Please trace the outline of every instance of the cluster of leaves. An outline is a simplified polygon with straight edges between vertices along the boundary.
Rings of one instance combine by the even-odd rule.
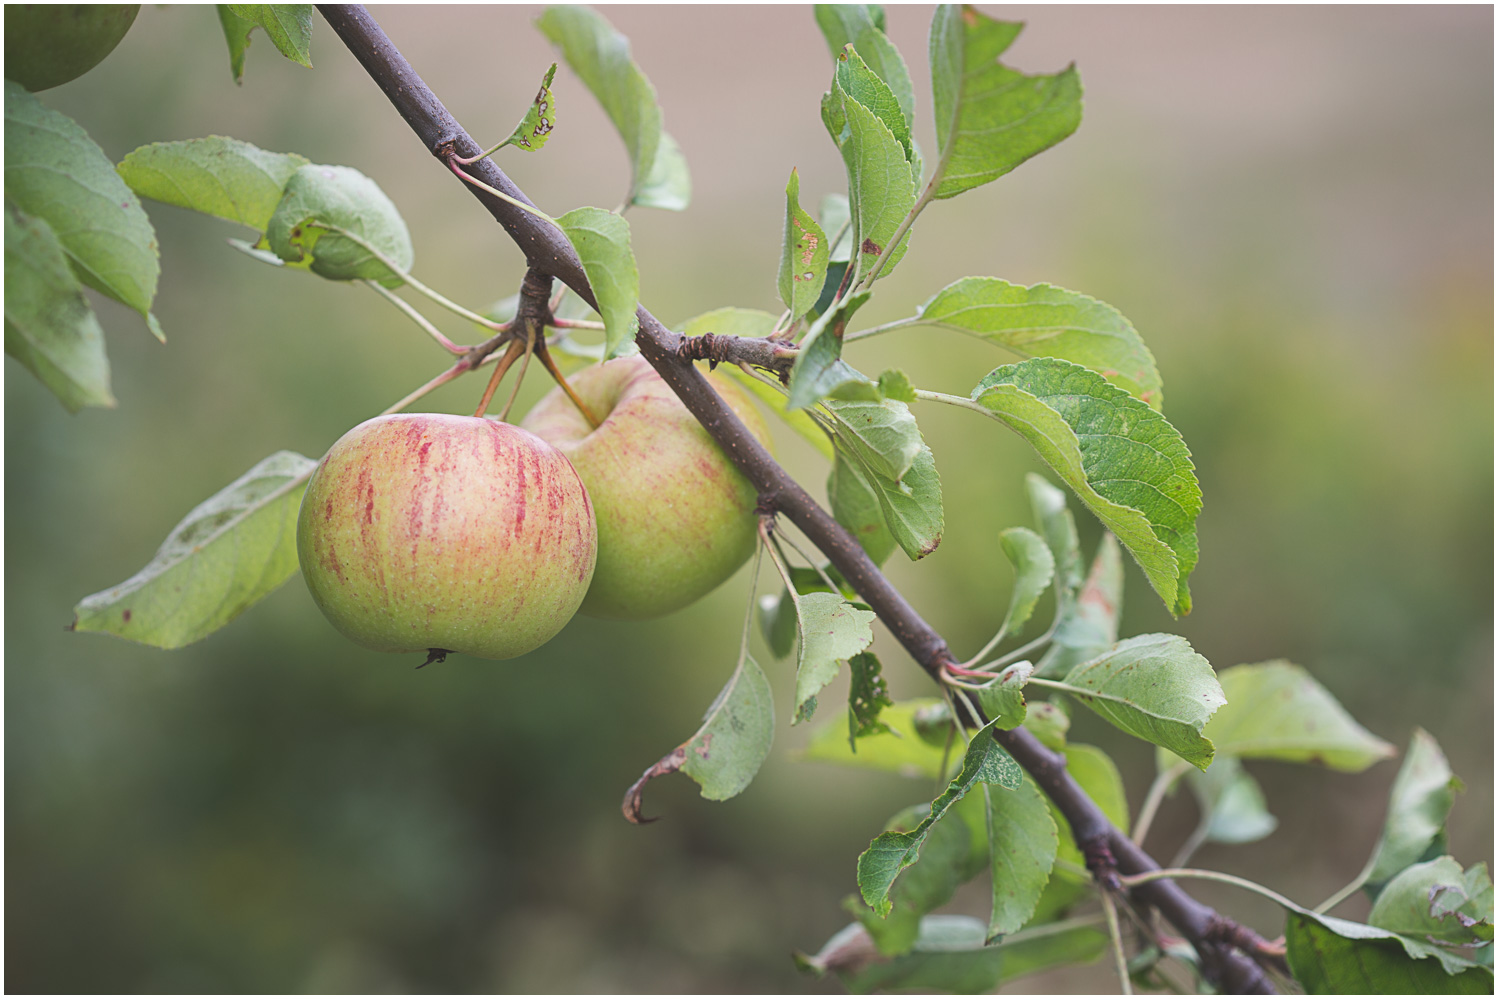
[[[995,639],[946,679],[945,701],[891,702],[872,644],[874,614],[831,567],[789,558],[782,535],[764,538],[783,588],[757,601],[763,637],[777,660],[795,656],[794,724],[813,721],[822,691],[849,667],[848,710],[814,728],[805,757],[939,781],[937,797],[899,812],[859,858],[852,923],[802,966],[840,975],[851,988],[982,990],[1046,966],[1096,960],[1110,941],[1082,855],[1059,811],[992,737],[1022,724],[1066,758],[1068,772],[1118,827],[1130,822],[1119,770],[1100,749],[1067,740],[1070,717],[1080,706],[1160,749],[1159,775],[1136,826],[1141,837],[1158,802],[1185,780],[1203,816],[1182,857],[1204,842],[1243,843],[1269,835],[1277,823],[1244,760],[1278,759],[1358,772],[1394,751],[1356,723],[1304,669],[1279,661],[1217,672],[1178,635],[1118,636],[1126,551],[1171,612],[1188,613],[1201,494],[1185,442],[1163,415],[1162,379],[1140,333],[1113,307],[1065,288],[960,276],[902,320],[852,332],[848,324],[905,254],[924,208],[994,180],[1070,135],[1081,119],[1081,89],[1074,69],[1029,76],[998,61],[1022,27],[956,5],[937,8],[929,41],[937,147],[930,171],[913,135],[914,87],[877,6],[841,5],[816,9],[835,66],[821,115],[847,171],[848,191],[822,197],[816,217],[803,209],[797,172],[788,180],[778,286],[784,312],[725,307],[686,321],[681,332],[777,338],[798,350],[787,385],[740,372],[746,386],[830,461],[827,489],[833,513],[878,564],[900,551],[917,560],[941,544],[944,514],[936,462],[911,409],[918,401],[954,405],[1012,428],[1108,530],[1091,564],[1085,564],[1065,493],[1040,475],[1026,479],[1036,523],[999,532],[1016,579]],[[115,168],[75,125],[7,82],[7,347],[70,407],[112,404],[101,337],[79,282],[139,309],[151,327],[157,251],[139,196],[250,226],[258,240],[231,242],[253,257],[332,280],[365,282],[385,294],[403,284],[432,295],[411,276],[412,243],[396,208],[364,174],[218,136],[140,147]],[[1375,899],[1367,925],[1334,919],[1284,899],[1290,968],[1307,989],[1492,989],[1492,888],[1482,865],[1465,870],[1446,854],[1443,826],[1457,786],[1438,747],[1419,731],[1397,781],[1382,842],[1356,885]],[[191,511],[140,574],[78,604],[76,626],[170,648],[205,637],[296,573],[293,521],[313,459],[280,451]],[[576,248],[595,295],[605,341],[591,355],[607,359],[632,349],[639,280],[624,213],[633,206],[685,209],[691,194],[686,164],[625,38],[587,8],[549,8],[537,24],[603,106],[630,154],[631,183],[618,209],[579,207],[553,220]],[[743,792],[769,753],[775,733],[772,684],[747,644],[699,730],[655,763],[626,796],[625,813],[639,820],[642,788],[649,779],[682,770],[713,800]],[[916,325],[948,327],[985,339],[1023,359],[983,374],[966,397],[919,389],[898,369],[870,378],[844,360],[846,344]],[[237,80],[251,28],[261,26],[285,55],[307,65],[310,7],[220,6]],[[499,146],[539,151],[556,123],[553,64],[521,121]],[[992,888],[988,919],[939,913],[962,884],[987,874]],[[1130,970],[1149,985],[1168,955],[1200,974],[1191,950],[1152,948],[1138,954]],[[1048,589],[1056,612],[1041,635],[1017,645]]]

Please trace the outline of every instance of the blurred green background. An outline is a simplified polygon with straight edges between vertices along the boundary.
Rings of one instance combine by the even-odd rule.
[[[186,510],[278,448],[311,455],[445,366],[443,352],[370,292],[264,267],[225,246],[231,225],[149,203],[163,253],[157,311],[171,341],[162,348],[125,309],[100,299],[120,409],[69,416],[13,361],[6,369],[6,989],[12,992],[457,991],[774,991],[836,988],[799,978],[788,958],[844,926],[856,855],[889,815],[931,793],[924,783],[794,761],[806,733],[789,728],[790,664],[768,664],[783,725],[761,776],[735,801],[709,804],[680,776],[651,785],[646,809],[666,819],[642,829],[621,820],[618,798],[644,768],[690,733],[733,665],[748,571],[696,606],[654,623],[576,621],[545,648],[514,662],[454,658],[416,674],[414,658],[368,653],[333,633],[296,579],[212,638],[171,654],[64,629],[76,600],[132,575]],[[1088,101],[1078,135],[993,185],[928,209],[905,261],[859,318],[868,325],[903,316],[950,280],[973,274],[1061,284],[1117,305],[1147,338],[1167,381],[1167,413],[1192,448],[1206,498],[1192,616],[1173,623],[1132,566],[1123,632],[1178,630],[1218,667],[1282,656],[1309,667],[1369,728],[1402,747],[1416,724],[1437,736],[1468,786],[1451,822],[1451,849],[1466,863],[1492,859],[1493,12],[1491,8],[990,8],[1030,25],[1006,59],[1031,72],[1078,62]],[[773,309],[785,177],[798,166],[806,203],[844,183],[817,112],[831,62],[806,8],[608,7],[608,17],[631,38],[694,172],[690,212],[630,214],[645,303],[668,323],[726,304]],[[281,59],[258,34],[236,88],[211,8],[146,6],[122,46],[93,73],[42,96],[85,126],[114,160],[146,142],[220,133],[366,171],[396,200],[413,231],[419,277],[475,306],[516,291],[523,263],[500,229],[428,155],[320,20],[310,72]],[[1028,520],[1021,475],[1040,464],[999,425],[929,407],[917,412],[943,475],[948,527],[942,548],[918,565],[893,557],[891,575],[962,656],[981,645],[1000,619],[1011,579],[995,533]],[[1282,829],[1260,845],[1204,849],[1197,857],[1313,903],[1354,876],[1374,839],[1395,763],[1358,776],[1255,763]],[[374,8],[388,32],[465,126],[482,139],[508,133],[554,55],[529,23],[540,7]],[[627,160],[594,101],[564,67],[556,80],[560,127],[542,154],[501,153],[501,165],[548,212],[620,202]],[[956,333],[915,329],[860,344],[851,360],[867,372],[899,364],[922,386],[961,394],[1007,355]],[[924,8],[892,7],[888,23],[918,85],[918,139],[931,151]],[[1117,753],[1136,805],[1151,775],[1151,752],[1087,717],[1073,733]],[[1149,845],[1168,858],[1196,821],[1189,801],[1170,801]],[[1276,935],[1277,913],[1256,899],[1210,886],[1199,895]],[[810,449],[778,426],[780,456],[820,496],[825,469]],[[899,696],[931,692],[919,672],[882,633],[877,645]],[[1093,968],[1015,989],[1110,989],[1107,971]],[[469,410],[482,387],[465,379],[431,398],[433,409]],[[545,388],[533,372],[522,406]]]

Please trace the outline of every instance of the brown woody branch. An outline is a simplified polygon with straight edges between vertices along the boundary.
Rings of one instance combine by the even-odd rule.
[[[851,535],[828,514],[777,463],[710,386],[702,372],[682,354],[684,338],[664,327],[643,305],[638,307],[638,346],[646,358],[758,491],[762,501],[790,519],[830,560],[916,661],[935,679],[952,660],[947,645],[882,574]],[[483,149],[461,128],[361,5],[319,5],[320,12],[429,150],[445,165],[454,156],[472,157]],[[1066,771],[1064,757],[1050,750],[1022,727],[994,733],[996,739],[1034,779],[1067,819],[1077,843],[1100,858],[1111,851],[1118,871],[1133,875],[1160,867],[1116,828]],[[1162,879],[1139,886],[1134,893],[1157,909],[1199,951],[1206,975],[1225,992],[1275,993],[1272,984],[1255,962],[1231,945],[1223,927],[1233,923],[1193,898],[1172,881]],[[465,185],[511,236],[531,269],[560,279],[591,306],[598,306],[577,255],[560,229],[486,191]],[[520,202],[533,204],[488,158],[467,165],[471,175]],[[1095,874],[1107,878],[1110,867],[1102,864]]]

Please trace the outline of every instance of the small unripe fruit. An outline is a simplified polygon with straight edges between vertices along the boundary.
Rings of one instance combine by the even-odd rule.
[[[6,4],[4,14],[5,38],[5,77],[19,83],[31,92],[48,89],[70,81],[86,73],[110,54],[127,33],[139,11],[139,4]]]
[[[578,474],[558,450],[518,427],[486,419],[445,414],[399,414],[374,418],[355,427],[334,444],[310,478],[299,513],[297,542],[303,575],[316,603],[334,626],[351,640],[373,649],[394,652],[454,650],[493,660],[522,655],[548,641],[572,618],[589,587],[597,554],[593,509]]]
[[[598,519],[599,557],[593,583],[580,610],[585,615],[613,619],[647,619],[690,605],[729,578],[750,557],[757,543],[756,490],[644,358],[633,356],[586,368],[568,382],[602,424],[594,430],[559,387],[542,399],[520,423],[567,454],[587,487]],[[723,376],[708,376],[716,390],[762,444],[770,440],[762,420],[746,395]]]

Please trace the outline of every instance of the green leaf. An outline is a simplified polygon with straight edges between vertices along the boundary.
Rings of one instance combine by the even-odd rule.
[[[994,20],[969,6],[941,5],[934,14],[929,35],[929,56],[932,69],[935,123],[940,157],[934,180],[938,199],[949,198],[998,178],[1031,157],[1055,145],[1076,130],[1081,119],[1081,84],[1073,66],[1055,74],[1025,75],[997,61],[1021,31],[1022,24]]]
[[[871,112],[885,125],[900,144],[907,164],[912,160],[913,152],[910,119],[890,87],[861,57],[856,49],[851,51],[846,49],[835,54],[835,79],[847,97],[859,103]]]
[[[890,732],[890,727],[880,719],[883,710],[895,705],[889,696],[888,685],[882,675],[881,663],[873,653],[862,652],[848,659],[851,675],[849,697],[849,742],[851,751],[857,754],[859,739]]]
[[[113,407],[117,404],[110,390],[110,371],[101,328],[67,260],[64,249],[46,222],[27,214],[7,201],[5,208],[5,265],[4,272],[5,350],[31,372],[73,413],[85,406]]]
[[[791,313],[789,319],[793,322],[808,312],[817,302],[826,278],[830,248],[825,232],[801,207],[799,201],[799,175],[793,168],[786,190],[786,214],[783,229],[783,242],[778,278],[778,290],[782,300]]]
[[[1118,310],[1094,298],[1048,284],[1026,287],[990,277],[965,277],[945,287],[919,308],[912,322],[947,328],[980,337],[1024,356],[1057,358],[1088,367],[1159,411],[1163,404],[1162,381],[1154,358],[1131,323]]]
[[[1395,748],[1362,728],[1323,686],[1301,667],[1282,660],[1231,667],[1218,675],[1227,702],[1203,731],[1221,753],[1244,757],[1319,763],[1336,770],[1356,772],[1395,754]]]
[[[873,612],[857,609],[837,595],[826,593],[812,593],[796,597],[798,619],[799,651],[795,700],[796,708],[794,723],[809,720],[816,709],[816,695],[837,676],[839,663],[863,651],[874,640],[870,626],[876,617]]]
[[[1048,649],[1037,666],[1037,676],[1048,677],[1063,674],[1078,664],[1102,654],[1117,641],[1123,594],[1123,566],[1118,544],[1113,535],[1105,533],[1101,540],[1088,576],[1079,590],[1062,602],[1057,626]]]
[[[566,62],[598,100],[624,142],[631,164],[631,183],[626,203],[675,208],[685,207],[689,194],[686,164],[676,144],[665,137],[655,89],[630,56],[630,42],[595,11],[583,6],[550,6],[537,20],[539,30],[560,49]]]
[[[411,270],[414,255],[409,232],[395,205],[372,179],[352,167],[308,163],[298,168],[287,182],[284,193],[267,224],[265,238],[271,250],[286,263],[309,266],[312,272],[330,280],[371,280],[396,288],[404,281],[376,256],[376,251],[406,273]]]
[[[5,81],[5,196],[22,211],[46,222],[67,255],[73,269],[83,283],[139,312],[159,337],[150,310],[159,277],[158,249],[154,231],[138,200],[129,190],[99,146],[72,119],[48,108],[16,82]]]
[[[1183,637],[1161,634],[1147,634],[1120,641],[1110,651],[1071,670],[1062,683],[1088,707],[1120,729],[1169,750],[1203,770],[1212,762],[1214,744],[1202,736],[1203,728],[1214,711],[1224,703],[1223,692],[1208,661],[1196,653]]]
[[[1288,911],[1285,934],[1288,960],[1293,975],[1308,993],[1393,993],[1415,995],[1442,993],[1493,993],[1494,981],[1492,971],[1437,947],[1381,929],[1308,912]]]
[[[1424,939],[1435,939],[1453,944],[1465,944],[1493,939],[1492,885],[1484,865],[1477,865],[1465,873],[1454,857],[1444,856],[1428,862],[1413,865],[1398,874],[1385,885],[1374,902],[1368,918],[1369,925]]]
[[[773,694],[765,674],[753,658],[746,653],[704,717],[704,722],[694,735],[650,767],[626,793],[623,810],[632,822],[650,822],[640,814],[643,789],[652,778],[681,771],[700,784],[702,797],[722,802],[739,794],[750,784],[770,750],[774,734]]]
[[[1055,561],[1051,550],[1043,538],[1031,530],[1021,527],[1013,527],[999,532],[1000,546],[1016,572],[1010,602],[999,632],[1000,639],[1019,632],[1030,618],[1040,597],[1051,583],[1055,572]]]
[[[993,722],[977,731],[969,744],[960,772],[932,804],[928,817],[911,832],[887,831],[876,837],[858,860],[858,878],[861,896],[870,907],[883,916],[890,912],[889,892],[900,872],[916,862],[928,830],[953,805],[977,784],[996,784],[1013,789],[1019,787],[1023,773],[1018,765],[992,738]]]
[[[1200,835],[1204,841],[1231,844],[1249,843],[1265,838],[1277,828],[1278,820],[1269,812],[1263,791],[1255,780],[1242,766],[1238,758],[1228,755],[1220,745],[1212,764],[1206,771],[1189,773],[1186,780],[1198,803],[1201,816]]]
[[[885,523],[895,541],[911,560],[919,559],[935,550],[940,543],[944,524],[941,486],[931,449],[923,444],[914,462],[901,481],[896,482],[860,465],[860,474],[864,476],[878,500]]]
[[[232,77],[237,84],[242,84],[245,54],[250,44],[250,34],[258,25],[253,22],[245,20],[233,12],[231,5],[217,3],[216,7],[229,51]]]
[[[691,181],[687,161],[678,143],[669,133],[662,131],[655,158],[651,169],[629,204],[674,211],[684,211],[689,207],[691,198]]]
[[[871,297],[869,292],[854,294],[844,302],[820,315],[800,342],[798,357],[793,365],[789,381],[787,408],[798,409],[812,405],[842,383],[861,376],[841,359],[842,339],[848,320]]]
[[[1175,614],[1187,614],[1192,604],[1186,581],[1197,560],[1196,518],[1201,509],[1201,494],[1189,454],[1177,431],[1159,413],[1084,367],[1053,359],[1036,359],[995,369],[973,390],[972,399],[982,409],[1023,436],[1132,553],[1167,606]]]
[[[313,5],[232,5],[226,5],[231,13],[242,20],[261,27],[283,56],[304,67],[311,68],[310,51]],[[243,48],[238,52],[238,60],[242,65],[243,53]],[[235,59],[234,45],[231,41],[231,60]],[[240,69],[236,67],[236,81],[241,76]]]
[[[539,89],[523,117],[509,137],[505,140],[505,144],[526,151],[538,151],[544,147],[557,121],[556,107],[551,88],[557,67],[557,63],[552,63],[543,78]]]
[[[882,372],[878,381],[878,390],[882,397],[886,399],[906,403],[916,402],[917,397],[915,389],[908,376],[902,371],[895,369],[890,369]]]
[[[606,359],[618,356],[626,344],[633,342],[638,330],[637,310],[639,285],[638,270],[631,246],[629,224],[619,215],[594,207],[584,207],[570,211],[556,220],[576,249],[596,299],[605,325]]]
[[[269,152],[239,140],[218,135],[204,138],[151,144],[134,150],[120,163],[117,171],[131,189],[140,196],[250,226],[258,232],[265,231],[291,177],[309,162],[301,155]]]
[[[846,716],[832,718],[815,728],[801,755],[807,761],[838,764],[888,772],[915,778],[940,779],[945,754],[942,745],[934,746],[919,738],[915,718],[917,711],[944,704],[939,700],[927,698],[896,702],[881,713],[881,720],[890,730],[858,739],[856,752],[850,745],[848,720]]]
[[[914,416],[906,404],[896,400],[860,401],[841,399],[830,399],[824,404],[835,421],[839,439],[870,472],[892,481],[901,480],[921,453],[923,442]]]
[[[1028,703],[1026,722],[1028,731],[1049,748],[1061,752],[1067,745],[1066,738],[1070,725],[1070,719],[1066,712],[1053,703],[1043,701]]]
[[[828,112],[825,119],[844,159],[849,187],[849,196],[858,243],[859,273],[866,272],[883,251],[917,199],[906,149],[877,114],[846,93],[835,77],[830,97],[824,102]],[[908,231],[884,264],[880,277],[888,276],[904,255],[909,239]],[[845,52],[838,59],[858,58]]]
[[[1031,919],[1041,895],[1049,880],[1059,845],[1058,831],[1046,799],[1032,781],[1026,780],[1012,791],[991,785],[985,788],[991,863],[992,908],[987,934],[988,940],[1017,931]]]
[[[896,545],[895,539],[886,525],[882,506],[874,486],[850,459],[840,454],[836,456],[827,484],[829,502],[834,518],[854,536],[871,560],[878,565],[883,563],[893,551]]]
[[[994,720],[998,729],[1010,730],[1026,722],[1027,710],[1023,689],[1034,668],[1028,661],[1020,661],[1007,668],[998,678],[983,685],[974,694],[984,714]]]
[[[74,631],[111,633],[131,640],[166,649],[176,649],[208,636],[277,588],[297,571],[296,523],[305,483],[318,463],[294,452],[280,451],[260,462],[244,475],[193,509],[170,533],[152,560],[139,572],[121,584],[84,598],[75,609]]]
[[[851,4],[821,4],[814,7],[817,23],[828,44],[831,56],[836,60],[848,44],[853,45],[861,60],[887,87],[897,104],[909,138],[914,115],[914,90],[908,70],[898,50],[885,34],[882,11],[875,5]]]
[[[1418,727],[1414,732],[1405,757],[1392,789],[1384,826],[1373,856],[1375,860],[1365,885],[1380,886],[1411,865],[1421,860],[1445,834],[1445,823],[1463,783],[1453,774],[1443,752],[1435,739]]]

